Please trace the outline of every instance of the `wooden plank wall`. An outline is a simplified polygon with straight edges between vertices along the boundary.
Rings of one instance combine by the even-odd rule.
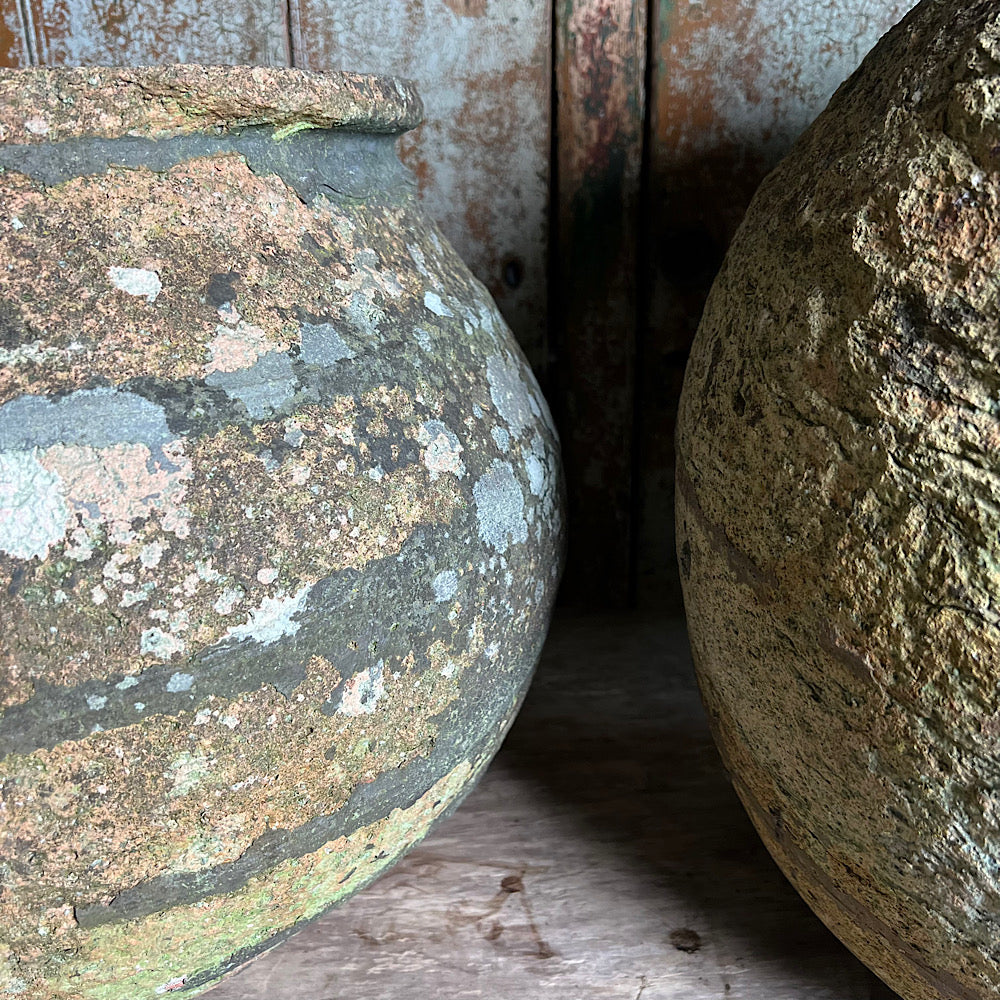
[[[562,432],[569,487],[571,554],[563,595],[570,604],[617,606],[638,602],[678,610],[679,590],[673,548],[673,423],[685,360],[709,284],[754,188],[878,37],[911,6],[911,0],[392,0],[114,0],[7,0],[0,23],[0,65],[171,62],[253,63],[396,73],[418,81],[429,121],[403,141],[403,156],[416,173],[427,208],[498,301],[549,395]]]
[[[647,11],[644,0],[559,0],[556,23],[556,142],[558,178],[557,254],[553,277],[553,408],[561,433],[567,479],[570,546],[562,596],[567,604],[624,606],[629,602],[631,567],[635,332],[637,328],[641,184],[644,122]]]
[[[8,24],[19,35],[19,58],[9,64],[73,65],[90,64],[118,65],[157,62],[253,63],[279,65],[289,64],[289,38],[285,0],[253,0],[235,3],[212,3],[189,0],[7,0]]]

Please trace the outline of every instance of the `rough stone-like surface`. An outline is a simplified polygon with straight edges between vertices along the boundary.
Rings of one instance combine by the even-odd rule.
[[[821,917],[894,988],[910,1000],[994,998],[1000,990],[1000,617],[996,598],[1000,571],[998,362],[1000,351],[1000,14],[995,3],[926,0],[881,42],[757,194],[711,295],[686,378],[679,421],[679,551],[694,650],[706,701],[738,790],[774,856]]]
[[[0,142],[37,143],[82,136],[112,137],[126,134],[153,137],[232,130],[261,123],[288,130],[316,127],[354,129],[366,132],[397,134],[413,128],[422,120],[423,106],[412,84],[402,79],[341,72],[327,74],[273,67],[181,65],[177,66],[46,68],[5,70],[0,78]]]
[[[177,146],[177,163],[115,160],[49,186],[25,169],[3,173],[0,195],[0,992],[30,1000],[135,1000],[202,988],[371,879],[418,839],[481,772],[513,717],[544,637],[563,553],[557,438],[536,383],[492,302],[416,205],[411,189],[398,181],[365,197],[299,191],[286,156],[256,172],[236,146],[192,158]],[[328,156],[342,169],[361,148],[357,135],[330,130]],[[85,85],[73,71],[47,75],[48,87],[89,107]],[[278,128],[274,143],[317,145],[317,131]],[[269,90],[280,97],[282,74],[268,69]],[[289,93],[305,74],[287,74]]]

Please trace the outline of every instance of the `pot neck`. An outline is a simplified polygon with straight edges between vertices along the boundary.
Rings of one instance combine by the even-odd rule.
[[[398,135],[420,124],[424,109],[412,83],[398,78],[371,76],[342,72],[323,74],[294,69],[269,67],[177,65],[141,67],[32,68],[0,71],[0,144],[30,145],[74,139],[108,139],[125,136],[155,140],[185,136],[218,136],[251,128],[269,129],[277,139],[312,130],[329,130],[376,135]]]

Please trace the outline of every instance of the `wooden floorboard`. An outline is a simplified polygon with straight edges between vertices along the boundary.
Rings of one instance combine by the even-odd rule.
[[[505,745],[481,783],[452,818],[377,883],[208,993],[211,1000],[424,1000],[707,1000],[893,1000],[893,994],[855,960],[804,906],[762,848],[727,780],[709,736],[695,687],[682,623],[622,617],[557,619],[531,694]]]

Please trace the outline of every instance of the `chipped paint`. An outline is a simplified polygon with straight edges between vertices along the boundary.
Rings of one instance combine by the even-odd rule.
[[[115,7],[94,9],[91,5],[71,0],[52,10],[39,0],[31,0],[25,6],[31,11],[29,39],[19,39],[42,65],[145,65],[168,54],[172,61],[210,64],[249,63],[288,65],[288,40],[283,9],[276,4],[260,3],[235,7],[224,13],[192,3],[178,3],[166,8],[148,0],[138,0],[125,17]],[[2,65],[28,65],[27,53],[18,60],[5,61]]]
[[[739,151],[772,166],[825,105],[835,90],[886,30],[898,21],[913,5],[912,0],[843,0],[822,4],[761,0],[735,5],[708,3],[701,0],[662,3],[657,44],[657,78],[655,92],[655,144],[657,155],[681,162],[716,153],[721,149]]]

